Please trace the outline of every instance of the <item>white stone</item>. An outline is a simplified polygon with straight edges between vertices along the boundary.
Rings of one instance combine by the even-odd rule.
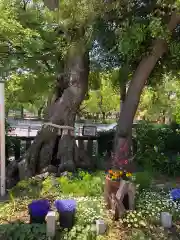
[[[172,226],[172,215],[170,213],[166,212],[162,212],[161,215],[161,225],[165,228],[171,228]]]
[[[106,223],[102,220],[96,220],[96,229],[97,235],[101,235],[105,233],[107,228]]]
[[[49,211],[46,217],[46,233],[48,237],[54,237],[56,232],[56,215],[55,211]]]

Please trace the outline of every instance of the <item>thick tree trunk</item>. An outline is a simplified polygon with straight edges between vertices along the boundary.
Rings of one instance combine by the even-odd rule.
[[[121,111],[115,140],[115,144],[113,158],[113,165],[120,167],[124,161],[122,161],[128,159],[128,155],[129,151],[128,146],[128,135],[132,128],[133,122],[134,117],[138,106],[141,94],[147,80],[155,66],[157,62],[163,55],[167,50],[167,44],[164,40],[158,39],[153,44],[151,53],[147,56],[143,58],[138,67],[134,75],[129,87],[123,107],[122,111]],[[170,21],[168,25],[168,29],[171,33],[175,29],[177,25],[180,21],[180,16],[175,13],[173,13],[171,17]]]
[[[47,125],[45,125],[38,134],[36,138],[27,153],[24,160],[25,164],[24,165],[26,169],[26,176],[29,177],[36,174],[41,172],[50,165],[54,165],[58,168],[60,172],[67,170],[74,171],[76,166],[81,167],[77,164],[79,164],[77,156],[74,160],[75,140],[72,131],[62,130],[60,136],[57,134],[59,130],[58,128],[51,126],[44,127]],[[89,57],[87,53],[81,50],[77,50],[74,55],[70,53],[67,62],[68,62],[66,70],[66,87],[63,91],[59,91],[59,96],[56,96],[49,106],[46,116],[46,122],[48,122],[57,125],[74,127],[75,121],[76,113],[79,108],[81,103],[84,99],[87,92],[88,86],[89,62]],[[88,163],[86,165],[90,164],[90,159],[87,159]],[[79,158],[83,155],[80,153],[81,156]],[[12,169],[9,170],[12,172]],[[85,161],[86,159],[82,159]],[[6,174],[9,176],[10,174]]]
[[[127,90],[127,86],[126,86],[128,82],[129,67],[127,63],[127,59],[125,59],[125,63],[124,64],[119,71],[119,75],[120,91],[120,113],[121,113],[123,106],[124,102],[125,102]]]
[[[63,91],[62,95],[54,101],[49,108],[48,114],[49,122],[59,125],[64,125],[74,127],[75,121],[76,113],[81,103],[84,99],[88,88],[88,84],[89,62],[88,57],[86,53],[82,53],[81,55],[69,56],[67,70],[69,74],[67,75],[68,87]],[[47,138],[48,141],[44,140],[44,131],[47,132],[44,128],[40,134],[39,140],[40,144],[34,143],[35,149],[32,148],[32,156],[34,152],[37,160],[38,157],[38,166],[34,162],[33,157],[30,157],[29,163],[32,171],[34,175],[36,171],[40,171],[46,166],[51,164],[52,160],[56,162],[54,163],[59,166],[59,170],[73,170],[75,166],[74,159],[74,150],[75,144],[74,137],[70,134],[66,134],[67,132],[63,131],[60,137],[57,136],[57,130],[53,133],[48,133]],[[38,169],[34,169],[35,164]],[[49,134],[52,136],[50,138]]]
[[[120,113],[121,113],[123,106],[124,103],[126,98],[126,82],[123,82],[120,87]]]
[[[126,84],[128,80],[128,74],[126,74],[126,80],[121,83],[120,94],[120,115],[121,113],[124,105],[125,99],[126,101],[126,97],[127,89]],[[132,129],[131,129],[128,134],[128,141],[127,145],[128,144],[127,148],[129,152],[128,155],[129,156],[133,155],[133,150],[132,135]]]

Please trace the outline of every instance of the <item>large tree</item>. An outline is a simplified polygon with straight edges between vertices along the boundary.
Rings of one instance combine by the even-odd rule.
[[[26,53],[24,57],[28,60],[27,50],[37,59],[36,64],[39,65],[43,61],[46,67],[53,67],[53,74],[60,73],[56,81],[55,88],[55,92],[49,100],[49,104],[46,115],[46,124],[39,133],[24,159],[28,170],[27,175],[31,176],[40,171],[49,164],[53,164],[59,166],[59,171],[68,170],[74,170],[76,165],[81,167],[84,159],[87,166],[90,162],[83,153],[79,153],[78,157],[74,159],[74,149],[77,149],[72,132],[76,114],[81,103],[85,97],[88,89],[88,78],[90,66],[89,61],[89,51],[97,53],[95,59],[99,59],[103,68],[116,66],[122,60],[125,67],[127,62],[134,76],[130,82],[125,101],[120,116],[114,150],[116,160],[123,158],[127,151],[123,152],[122,150],[131,130],[134,117],[138,106],[141,93],[147,80],[160,58],[167,52],[168,46],[171,42],[171,36],[173,32],[180,20],[179,15],[172,10],[172,6],[178,10],[178,6],[166,4],[166,1],[149,1],[145,0],[140,2],[135,0],[130,2],[124,1],[88,1],[84,0],[78,1],[62,1],[58,7],[58,1],[46,0],[45,4],[52,11],[50,11],[37,1],[33,4],[31,3],[22,5],[21,10],[15,5],[4,5],[8,15],[10,11],[14,13],[14,24],[20,22],[21,38],[24,31],[28,32],[24,39],[26,45],[17,45],[20,41],[13,31],[10,43],[6,42],[6,46],[17,52],[17,48]],[[22,16],[29,18],[34,14],[37,18],[46,16],[39,26],[37,19],[34,22],[22,20]],[[33,49],[31,44],[26,44],[29,37],[30,43],[34,40],[38,42],[37,46]],[[52,34],[53,38],[46,47],[47,41],[43,40]],[[58,136],[60,125],[62,128],[69,128],[69,131],[60,131],[60,136]],[[48,61],[52,55],[56,60],[56,64]],[[98,47],[106,54],[102,55],[97,51]],[[129,54],[133,61],[126,61]],[[178,34],[175,34],[174,41],[178,38]],[[21,60],[23,59],[19,57],[15,62]],[[52,45],[55,47],[51,53]],[[151,42],[153,42],[151,47],[148,47]],[[29,64],[29,59],[25,65]],[[101,63],[105,60],[105,64]]]
[[[171,71],[179,60],[178,54],[177,54],[179,47],[179,30],[178,26],[179,22],[179,1],[158,1],[145,1],[131,1],[129,10],[125,14],[126,17],[120,19],[113,15],[113,23],[109,25],[109,29],[113,30],[110,38],[107,39],[99,37],[100,38],[99,42],[102,48],[106,50],[113,58],[113,63],[118,61],[120,70],[118,73],[121,92],[121,98],[124,102],[119,120],[114,149],[114,164],[118,164],[122,159],[126,158],[129,152],[128,147],[128,139],[131,132],[134,117],[138,107],[141,94],[143,89],[146,84],[149,84],[149,77],[157,72],[158,65],[160,65],[162,73],[166,71]],[[126,84],[128,81],[128,90],[126,95]],[[129,80],[129,72],[132,76]],[[172,50],[166,54],[168,49]]]
[[[170,44],[171,44],[173,32],[177,27],[180,22],[180,16],[178,12],[167,8],[163,9],[160,5],[158,10],[158,5],[155,9],[163,12],[164,14],[159,16],[159,18],[152,19],[152,21],[149,25],[152,30],[151,38],[153,43],[152,44],[142,58],[134,73],[128,89],[127,94],[120,116],[118,124],[117,134],[116,135],[113,159],[115,165],[121,165],[121,160],[128,157],[128,140],[129,132],[131,131],[134,117],[136,113],[139,103],[141,94],[146,83],[151,74],[155,67],[158,61],[160,61],[163,56],[167,51]],[[166,28],[163,22],[167,22]],[[175,40],[173,37],[173,41],[177,40],[177,37]],[[166,18],[163,17],[165,13]],[[176,5],[176,10],[178,9]]]
[[[73,131],[76,114],[82,101],[84,100],[88,90],[88,78],[90,66],[89,61],[89,51],[92,47],[95,34],[95,24],[98,19],[104,18],[108,15],[110,11],[116,9],[116,5],[107,2],[104,9],[104,1],[62,1],[59,8],[58,1],[53,1],[47,0],[43,6],[41,1],[25,2],[21,6],[21,1],[15,1],[11,4],[3,3],[1,7],[6,11],[7,16],[3,16],[5,24],[12,11],[13,13],[13,22],[15,26],[20,25],[22,33],[16,36],[15,32],[9,31],[12,48],[16,57],[11,59],[11,69],[7,68],[7,79],[11,75],[12,67],[14,62],[14,71],[21,70],[23,75],[25,71],[32,73],[45,70],[44,68],[54,76],[54,93],[49,97],[47,110],[45,116],[45,123],[35,140],[21,162],[25,166],[26,176],[31,176],[41,171],[49,165],[53,165],[57,166],[59,171],[69,170],[72,171],[77,167],[91,166],[91,161],[84,152],[78,150],[74,140]],[[7,169],[7,176],[11,177],[17,166],[13,166],[9,165]],[[30,39],[30,44],[20,42],[23,34]],[[4,41],[9,51],[9,46],[6,40],[6,33],[3,33]],[[37,41],[37,46],[32,45],[33,40]],[[10,55],[6,57],[9,59]]]

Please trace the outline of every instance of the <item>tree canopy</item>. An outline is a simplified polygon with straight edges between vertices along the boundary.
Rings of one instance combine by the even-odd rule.
[[[112,81],[111,82],[112,74],[110,73],[100,73],[99,76],[100,85],[98,89],[94,90],[93,89],[89,91],[89,97],[88,99],[84,101],[83,106],[84,110],[90,113],[99,113],[118,112],[119,110],[119,95],[116,90],[116,89],[113,88]]]
[[[83,41],[84,46],[90,51],[91,72],[98,71],[105,73],[108,68],[114,74],[114,69],[119,67],[120,71],[116,71],[116,77],[110,77],[107,83],[103,83],[104,89],[99,84],[101,77],[91,73],[89,83],[91,89],[92,83],[101,92],[105,92],[106,87],[111,89],[111,80],[115,86],[119,88],[119,84],[124,81],[129,81],[137,66],[142,57],[148,53],[151,42],[157,38],[166,39],[169,46],[169,52],[159,63],[148,82],[151,86],[163,84],[163,77],[167,71],[176,76],[177,74],[176,67],[179,62],[179,28],[174,32],[172,38],[166,28],[169,17],[173,11],[179,7],[179,1],[152,1],[144,0],[140,2],[135,0],[130,2],[122,1],[99,1],[95,0],[91,1],[84,0],[78,1],[61,1],[57,10],[50,11],[55,8],[58,1],[40,1],[1,0],[0,5],[0,10],[1,14],[0,19],[1,24],[0,33],[0,51],[1,57],[0,68],[1,76],[7,80],[6,87],[6,97],[7,107],[15,107],[19,104],[26,104],[30,103],[41,102],[43,94],[45,98],[52,89],[54,80],[57,73],[62,71],[64,67],[64,60],[70,46],[76,41]],[[96,112],[97,108],[97,104],[93,106],[91,98],[98,99],[97,92],[91,90],[90,94],[89,105],[92,111]],[[118,98],[112,94],[110,99],[109,109],[114,109],[111,107],[112,99],[117,103]],[[10,101],[13,97],[14,101]]]

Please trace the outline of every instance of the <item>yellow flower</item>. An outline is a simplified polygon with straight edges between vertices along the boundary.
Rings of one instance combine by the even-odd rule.
[[[120,176],[123,175],[123,172],[121,171],[119,172]]]
[[[126,177],[131,177],[132,175],[132,174],[128,172],[127,174],[126,172]]]

